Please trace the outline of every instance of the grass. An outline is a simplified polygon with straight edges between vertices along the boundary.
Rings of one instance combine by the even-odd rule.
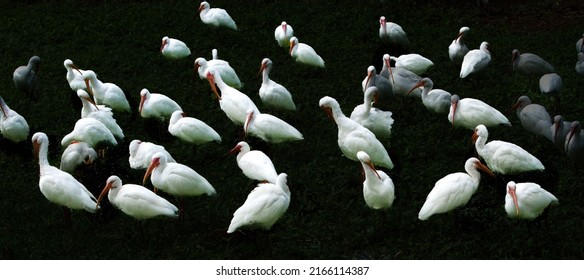
[[[411,50],[432,59],[436,66],[427,74],[437,87],[465,97],[478,98],[505,112],[520,95],[528,94],[533,101],[551,109],[552,103],[540,94],[535,83],[510,71],[512,49],[535,53],[554,64],[564,83],[561,113],[568,121],[583,119],[581,96],[584,81],[573,69],[576,59],[574,43],[582,34],[583,15],[570,12],[584,9],[579,1],[492,1],[486,9],[478,9],[472,1],[367,1],[245,1],[211,1],[211,6],[227,9],[240,27],[240,31],[218,30],[203,25],[196,12],[198,1],[1,1],[0,8],[0,78],[1,94],[10,107],[26,118],[33,132],[42,131],[50,135],[50,162],[57,167],[62,149],[58,143],[72,128],[80,113],[65,79],[64,59],[70,58],[82,69],[93,69],[102,81],[116,83],[127,93],[135,114],[115,114],[127,138],[81,180],[92,191],[99,194],[109,176],[115,173],[126,183],[140,183],[145,172],[129,169],[127,146],[133,138],[163,144],[177,161],[190,166],[208,179],[218,191],[218,197],[187,198],[187,215],[184,223],[160,218],[140,223],[105,204],[104,211],[96,215],[73,212],[73,230],[65,229],[61,208],[48,202],[38,190],[38,165],[33,160],[31,142],[15,145],[1,139],[0,168],[3,183],[0,189],[0,257],[22,259],[583,259],[582,164],[570,161],[548,141],[524,132],[514,113],[509,117],[514,127],[490,129],[490,138],[514,142],[530,151],[544,162],[547,170],[541,183],[558,197],[561,205],[550,210],[546,218],[535,223],[508,219],[503,210],[505,180],[484,178],[469,204],[453,213],[437,215],[422,223],[416,216],[433,184],[445,174],[462,171],[465,160],[473,154],[469,144],[472,131],[452,129],[445,116],[428,112],[419,101],[396,98],[386,107],[395,114],[391,143],[386,143],[397,166],[388,173],[396,185],[396,202],[387,212],[368,209],[362,197],[359,164],[343,157],[336,143],[337,129],[318,106],[318,100],[326,94],[339,100],[345,115],[362,102],[361,82],[369,65],[381,63],[378,33],[378,17],[382,15],[404,27],[412,43]],[[262,80],[257,74],[262,58],[269,57],[275,63],[270,77],[290,89],[299,111],[274,113],[303,132],[305,141],[270,145],[249,138],[252,147],[269,153],[278,171],[288,173],[292,199],[289,210],[269,233],[248,231],[226,235],[233,212],[242,204],[253,185],[239,170],[234,156],[225,155],[240,139],[236,128],[220,110],[207,82],[196,77],[192,64],[196,57],[210,58],[213,47],[235,68],[244,84],[243,90],[263,109],[257,92]],[[160,137],[136,114],[141,88],[168,95],[178,102],[189,115],[203,120],[220,133],[224,142],[195,148],[169,136]],[[447,48],[461,26],[472,28],[467,44],[472,50],[487,40],[493,49],[494,63],[475,81],[457,81],[458,73],[447,57]],[[292,26],[300,41],[312,45],[326,62],[326,70],[316,70],[298,65],[274,42],[273,30],[284,19]],[[34,55],[41,56],[41,90],[34,102],[17,91],[10,78],[13,70]],[[178,62],[167,61],[158,53],[162,36],[179,38],[189,45],[194,57]]]

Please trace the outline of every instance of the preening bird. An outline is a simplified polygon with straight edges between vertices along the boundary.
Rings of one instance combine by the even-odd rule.
[[[225,27],[234,30],[238,29],[235,22],[227,12],[225,9],[215,8],[210,8],[210,4],[205,1],[200,3],[198,10],[201,21],[205,24],[210,25],[216,27]]]
[[[247,111],[247,117],[244,126],[244,131],[246,135],[252,135],[270,143],[279,143],[291,141],[299,141],[304,139],[302,134],[294,127],[283,120],[270,114],[262,113],[250,107]]]
[[[239,167],[245,176],[252,180],[255,180],[261,182],[269,182],[275,184],[278,175],[271,159],[263,152],[259,150],[252,150],[247,142],[241,141],[228,153],[237,153],[236,159],[238,167]]]
[[[87,85],[83,76],[83,74],[85,71],[80,69],[74,64],[72,60],[68,59],[67,58],[64,62],[64,66],[67,71],[66,75],[66,79],[71,89],[75,92],[80,89],[89,90],[91,89],[87,89]]]
[[[94,71],[86,70],[82,75],[86,83],[88,89],[93,96],[95,103],[99,105],[105,105],[111,108],[116,111],[121,111],[130,112],[131,108],[125,94],[120,87],[115,84],[111,83],[104,83],[98,79]]]
[[[355,107],[350,116],[350,118],[373,132],[378,139],[387,138],[391,137],[391,130],[394,120],[392,117],[392,112],[388,111],[384,111],[371,106],[377,98],[376,96],[379,92],[377,88],[374,86],[366,89],[364,93],[364,98],[363,103]]]
[[[73,130],[68,134],[64,136],[61,142],[62,147],[66,147],[75,141],[80,142],[84,142],[88,143],[91,147],[95,148],[99,148],[115,146],[119,143],[111,132],[104,124],[97,120],[93,118],[81,118],[76,122]]]
[[[289,52],[293,59],[294,58],[296,62],[307,65],[321,68],[325,68],[325,63],[324,61],[311,46],[303,43],[299,43],[298,39],[296,37],[292,37],[289,42],[290,46]]]
[[[112,175],[107,179],[106,184],[101,193],[97,201],[98,206],[107,192],[109,202],[125,214],[139,220],[153,218],[159,216],[165,216],[174,218],[178,218],[179,214],[179,209],[174,205],[165,199],[159,196],[152,191],[140,185],[134,184],[122,184],[122,180],[117,175]]]
[[[166,157],[168,162],[176,162],[164,146],[158,145],[151,142],[144,142],[140,140],[136,139],[130,142],[129,149],[129,164],[132,169],[147,169],[150,164],[153,155],[158,152],[163,153]]]
[[[504,207],[507,213],[510,218],[517,218],[533,220],[542,214],[545,209],[550,205],[555,205],[559,204],[558,199],[552,194],[544,189],[538,184],[529,182],[525,183],[515,183],[513,180],[507,183],[507,193],[505,197],[505,203]]]
[[[391,178],[384,172],[375,168],[368,154],[362,151],[358,151],[357,156],[362,165],[365,175],[365,179],[363,183],[363,196],[366,203],[371,209],[386,209],[392,207],[395,197],[394,184]]]
[[[27,66],[20,66],[15,69],[13,73],[13,81],[17,89],[24,93],[31,98],[33,96],[36,90],[38,83],[38,78],[37,74],[39,70],[39,67],[41,60],[39,56],[32,56],[29,60]]]
[[[466,161],[464,166],[466,173],[461,172],[453,173],[447,175],[436,182],[433,188],[428,195],[418,215],[419,220],[426,220],[435,214],[445,213],[451,211],[456,208],[466,205],[472,196],[477,190],[479,185],[481,176],[478,170],[482,170],[494,177],[496,177],[489,168],[481,163],[479,159],[472,157]]]
[[[112,113],[111,108],[100,105],[95,104],[87,92],[80,88],[77,92],[78,96],[82,102],[81,118],[93,118],[97,120],[103,124],[107,127],[117,140],[121,140],[125,137],[122,129],[114,118]]]
[[[464,57],[469,51],[468,48],[464,42],[464,38],[470,29],[467,27],[461,27],[457,36],[448,47],[449,58],[456,66],[461,67]]]
[[[228,229],[226,233],[231,233],[243,228],[262,228],[268,230],[282,217],[289,207],[291,195],[287,182],[287,173],[280,173],[275,184],[271,183],[260,183],[251,191],[246,200],[234,213]]]
[[[198,145],[210,142],[221,142],[221,137],[213,128],[202,121],[192,117],[187,117],[183,111],[178,110],[172,113],[169,123],[168,130],[172,135],[186,142]]]
[[[381,16],[379,20],[380,25],[379,30],[379,36],[382,42],[388,44],[395,46],[398,46],[404,49],[409,49],[410,43],[406,33],[403,28],[399,25],[395,23],[387,21],[385,17]]]
[[[228,85],[223,81],[219,69],[206,69],[205,74],[212,90],[218,98],[219,104],[221,109],[234,124],[238,125],[242,125],[246,122],[247,116],[247,110],[251,108],[256,112],[259,112],[259,110],[253,101],[247,95]],[[217,87],[219,87],[221,94],[217,91]]]
[[[15,111],[8,107],[8,106],[2,97],[0,97],[0,132],[2,136],[15,143],[17,143],[27,140],[30,130],[29,126],[25,118]]]
[[[464,56],[460,72],[460,78],[465,78],[471,74],[481,72],[490,64],[491,60],[491,54],[489,48],[489,43],[484,41],[481,44],[479,49],[474,49],[470,51]]]
[[[408,96],[412,91],[420,87],[423,87],[422,96],[422,102],[426,108],[430,111],[437,113],[448,113],[450,109],[452,96],[449,92],[441,89],[433,89],[433,81],[429,78],[423,78],[408,92]]]
[[[60,165],[59,169],[68,173],[72,174],[79,166],[92,164],[98,157],[97,152],[88,144],[84,142],[72,142],[63,152],[61,158]]]
[[[165,36],[162,39],[160,51],[163,56],[169,59],[173,60],[177,60],[187,58],[191,53],[191,52],[187,45],[183,41]]]

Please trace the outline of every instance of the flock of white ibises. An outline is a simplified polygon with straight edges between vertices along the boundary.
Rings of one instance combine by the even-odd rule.
[[[374,209],[389,209],[395,200],[393,180],[378,166],[391,170],[394,165],[381,140],[390,138],[393,121],[391,112],[382,110],[372,105],[397,96],[415,96],[430,112],[447,115],[452,126],[474,130],[473,138],[478,156],[467,159],[463,172],[449,174],[437,181],[419,212],[418,219],[425,220],[435,214],[444,213],[465,205],[476,191],[483,171],[491,176],[544,171],[545,166],[525,149],[512,143],[488,139],[488,127],[511,124],[505,115],[479,99],[463,98],[440,89],[433,89],[433,80],[422,75],[434,65],[431,60],[418,54],[406,54],[396,57],[386,54],[383,58],[383,69],[377,73],[375,66],[370,66],[362,83],[364,104],[356,106],[348,118],[343,112],[339,103],[333,97],[323,96],[318,104],[338,125],[338,145],[344,156],[363,165],[363,196],[367,205]],[[176,161],[164,147],[147,141],[133,140],[129,146],[129,166],[134,169],[145,169],[143,185],[123,184],[118,175],[109,177],[100,196],[96,198],[72,175],[78,166],[93,163],[107,147],[116,146],[124,136],[123,129],[115,122],[114,113],[130,112],[131,108],[122,89],[112,83],[101,82],[93,71],[80,69],[68,58],[64,63],[67,81],[82,102],[81,116],[70,133],[62,137],[63,152],[59,168],[49,165],[48,138],[43,132],[33,133],[32,141],[40,169],[39,187],[43,195],[50,201],[69,209],[79,209],[94,213],[100,209],[100,204],[106,195],[110,203],[126,214],[137,219],[146,219],[158,216],[182,217],[184,209],[181,196],[215,195],[216,191],[209,181],[191,168]],[[304,140],[301,132],[283,120],[271,114],[262,113],[250,98],[240,91],[242,84],[237,74],[227,61],[219,59],[215,49],[210,60],[199,57],[193,62],[200,79],[206,79],[217,98],[221,109],[235,126],[243,126],[244,133],[270,143]],[[286,173],[278,174],[270,158],[260,150],[252,150],[246,141],[241,141],[230,151],[237,154],[237,164],[245,176],[259,182],[239,209],[235,211],[227,232],[231,233],[241,228],[252,227],[270,229],[287,210],[291,199]],[[579,121],[567,122],[559,115],[552,118],[544,106],[532,104],[528,96],[521,96],[513,108],[525,130],[550,140],[572,160],[582,159],[584,155],[584,139]],[[140,92],[139,112],[142,117],[168,124],[168,132],[183,141],[197,145],[221,140],[220,134],[202,121],[184,114],[179,104],[163,94],[152,93],[146,88]],[[535,183],[509,181],[504,207],[509,217],[531,219],[538,217],[550,204],[558,204],[558,198]],[[538,79],[541,92],[559,105],[563,82],[552,65],[537,55],[512,50],[513,71]],[[469,50],[464,41],[469,28],[463,26],[448,48],[451,61],[460,68],[461,80],[490,66],[491,58],[488,41],[481,43],[479,49]],[[274,36],[279,46],[287,49],[296,62],[317,68],[325,68],[325,62],[310,45],[298,42],[292,27],[284,21],[275,29]],[[292,95],[286,88],[269,77],[273,62],[266,57],[261,64],[263,82],[258,93],[264,105],[274,110],[296,110]],[[28,122],[1,99],[0,129],[2,136],[14,142],[24,142],[29,136]],[[26,94],[34,94],[40,57],[34,55],[27,65],[18,67],[13,76],[16,87]],[[386,44],[407,49],[410,41],[401,26],[380,17],[379,39]],[[236,24],[224,9],[211,8],[208,2],[202,2],[199,7],[200,20],[205,24],[237,30]],[[175,38],[163,37],[160,51],[169,60],[186,60],[192,54],[185,43]],[[584,75],[584,43],[581,37],[577,42],[578,61],[575,68],[580,75]],[[178,198],[178,207],[159,195],[158,190]],[[154,189],[144,188],[149,177]]]

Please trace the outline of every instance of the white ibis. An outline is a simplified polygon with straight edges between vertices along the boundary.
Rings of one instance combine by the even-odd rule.
[[[68,134],[64,136],[61,142],[62,147],[66,147],[74,141],[81,142],[85,142],[94,148],[98,148],[111,146],[115,146],[119,143],[111,132],[104,124],[97,120],[93,118],[81,118],[76,122],[73,130]]]
[[[174,218],[178,218],[179,214],[179,209],[167,200],[159,196],[152,191],[140,185],[134,184],[122,184],[122,180],[117,175],[112,175],[107,179],[106,184],[98,198],[97,203],[99,205],[106,194],[110,203],[127,215],[140,220],[148,219],[160,216],[165,216]]]
[[[428,195],[422,207],[419,212],[418,217],[421,220],[426,220],[435,214],[445,213],[467,204],[471,197],[477,191],[481,178],[480,169],[495,177],[493,173],[488,167],[481,163],[479,159],[472,157],[467,159],[464,166],[466,173],[460,172],[452,173],[445,176],[438,180]]]
[[[579,54],[578,52],[578,60],[575,65],[575,69],[578,74],[580,75],[584,75],[584,52],[580,52]]]
[[[245,135],[252,135],[270,143],[279,143],[293,141],[299,141],[304,139],[302,134],[294,127],[283,120],[270,114],[260,112],[251,108],[247,109],[247,117],[244,126]]]
[[[158,120],[162,122],[169,120],[173,112],[178,111],[182,111],[181,107],[178,103],[167,96],[159,93],[152,93],[147,89],[145,88],[141,90],[140,95],[141,96],[139,108],[140,115],[144,118],[153,118]]]
[[[529,182],[523,183],[516,183],[513,181],[507,182],[507,193],[505,197],[505,203],[504,207],[508,217],[533,220],[542,214],[545,209],[550,205],[555,205],[559,204],[557,197],[544,189],[538,184]]]
[[[51,202],[60,205],[64,207],[67,225],[70,226],[70,209],[87,211],[91,213],[95,213],[97,208],[96,199],[93,194],[87,190],[85,186],[78,181],[70,174],[50,165],[48,158],[48,151],[49,141],[47,135],[41,132],[33,134],[32,141],[35,153],[38,158],[40,171],[39,187],[42,194]]]
[[[448,47],[449,58],[456,66],[461,67],[464,57],[469,51],[469,50],[464,42],[464,38],[469,31],[469,27],[461,27],[457,36]]]
[[[39,56],[32,56],[29,60],[27,66],[20,66],[15,69],[13,73],[13,81],[17,89],[26,94],[27,96],[32,97],[36,91],[36,87],[38,84],[38,75],[39,67],[41,60]]]
[[[292,26],[291,26],[284,21],[282,21],[280,25],[275,29],[274,34],[275,39],[280,47],[285,47],[285,48],[289,47],[290,41],[290,39],[294,36],[293,34],[294,32]]]
[[[247,142],[241,141],[228,153],[237,153],[236,159],[238,167],[239,167],[245,176],[252,180],[256,180],[262,182],[267,182],[275,184],[278,175],[272,161],[266,154],[259,150],[252,150]]]
[[[390,67],[390,55],[386,53],[383,57],[383,66],[380,75],[385,78],[391,83],[393,92],[395,94],[403,97],[410,96],[421,98],[422,90],[417,88],[412,91],[410,91],[422,78],[411,71],[405,68],[401,67]]]
[[[289,52],[292,58],[298,63],[320,68],[325,68],[325,63],[324,61],[311,46],[304,43],[299,43],[297,37],[291,37],[289,43],[290,47]]]
[[[433,81],[429,78],[422,78],[408,93],[408,94],[420,87],[423,87],[421,98],[424,105],[428,110],[440,114],[449,112],[451,104],[451,99],[452,95],[448,92],[444,90],[440,89],[433,89]]]
[[[87,92],[80,88],[77,92],[78,96],[82,102],[81,118],[93,118],[103,123],[118,140],[122,140],[124,138],[124,134],[122,129],[114,118],[110,108],[102,105],[96,105]]]
[[[319,106],[336,122],[338,129],[338,145],[344,155],[348,158],[354,161],[358,161],[357,154],[359,151],[363,151],[370,155],[373,164],[392,169],[394,165],[385,148],[382,144],[371,131],[358,123],[345,116],[342,111],[338,102],[333,97],[325,96],[320,99]]]
[[[582,37],[578,39],[575,46],[576,46],[576,51],[577,53],[584,52],[584,32],[582,36]]]
[[[130,112],[131,108],[129,103],[124,93],[120,87],[115,84],[111,83],[104,83],[97,78],[96,73],[90,70],[86,70],[82,75],[86,83],[91,86],[90,91],[93,95],[95,103],[99,105],[105,105],[111,108],[116,111],[123,111]],[[89,86],[87,87],[89,90]]]
[[[460,72],[460,78],[465,78],[471,74],[480,72],[484,70],[491,62],[491,54],[489,48],[489,42],[483,41],[478,49],[471,50],[464,56]]]
[[[382,42],[388,44],[395,46],[398,46],[404,49],[409,49],[410,43],[406,33],[403,28],[399,25],[393,22],[387,21],[385,17],[381,16],[379,20],[380,25],[379,30],[379,36]]]
[[[388,100],[394,96],[394,91],[392,82],[388,78],[381,75],[377,73],[376,68],[371,64],[367,69],[367,75],[362,82],[362,89],[364,93],[368,88],[372,87],[376,87],[379,94],[378,98],[382,101]]]
[[[237,30],[237,25],[225,9],[217,8],[210,8],[210,4],[205,1],[200,3],[198,10],[199,14],[201,20],[204,24],[209,25],[216,27],[223,27],[228,28],[233,30]]]
[[[404,68],[409,70],[417,75],[422,75],[426,73],[430,69],[434,66],[434,63],[429,59],[419,54],[411,53],[413,54],[403,54],[398,57],[390,56],[391,60],[395,61],[395,68]]]
[[[513,70],[521,74],[531,78],[538,78],[546,74],[555,72],[554,67],[549,63],[539,56],[531,53],[520,53],[520,51],[515,48],[512,52],[512,64]]]
[[[247,110],[251,108],[258,113],[259,110],[253,101],[247,95],[228,85],[223,81],[219,69],[207,69],[205,74],[212,90],[218,98],[220,107],[232,122],[237,125],[242,125],[246,122],[247,116]],[[221,95],[217,90],[217,86],[221,92]]]
[[[83,74],[85,71],[80,69],[74,64],[72,60],[68,59],[67,58],[64,62],[64,66],[67,71],[66,75],[66,79],[70,87],[73,91],[77,92],[77,90],[82,89],[87,90],[87,85],[83,76]]]
[[[556,115],[553,120],[553,123],[550,128],[551,140],[557,148],[558,147],[561,151],[564,151],[564,148],[566,137],[570,131],[571,127],[571,122],[565,121],[564,120],[562,115]]]
[[[363,196],[366,203],[371,209],[386,209],[392,206],[395,198],[394,185],[392,180],[385,172],[376,169],[372,163],[369,155],[366,152],[358,151],[357,156],[362,165],[365,175],[365,179],[363,183]]]
[[[260,183],[251,191],[246,200],[234,213],[228,229],[226,233],[231,233],[243,228],[262,228],[268,230],[282,217],[289,207],[291,195],[287,182],[287,173],[280,173],[275,183]]]
[[[205,73],[207,69],[218,69],[222,79],[228,85],[237,89],[242,89],[243,85],[234,69],[230,66],[229,62],[217,58],[217,49],[212,49],[212,56],[213,56],[211,60],[207,60],[204,58],[200,57],[196,59],[194,64],[195,70],[198,74],[201,79],[206,79],[206,75]]]
[[[167,37],[169,36],[163,36],[160,51],[163,56],[168,59],[173,60],[177,60],[187,58],[192,53],[188,47],[184,42],[178,39],[172,38]]]
[[[556,112],[559,106],[561,94],[562,92],[563,84],[561,76],[555,73],[548,73],[540,77],[539,84],[540,92],[551,100],[554,104]]]
[[[538,104],[532,103],[528,96],[523,95],[519,97],[516,103],[511,107],[509,111],[516,109],[517,111],[517,116],[520,121],[523,128],[527,131],[536,135],[545,137],[546,139],[551,140],[552,136],[550,132],[550,125],[552,125],[552,121],[551,117],[544,106]]]
[[[210,126],[200,120],[192,117],[188,117],[183,111],[178,110],[172,113],[169,123],[168,130],[172,135],[186,142],[198,145],[210,142],[221,142],[221,136]]]
[[[98,157],[96,151],[88,143],[84,142],[79,142],[75,141],[66,147],[61,157],[60,165],[59,169],[73,175],[74,172],[79,166],[92,164]]]
[[[372,107],[372,103],[377,99],[376,96],[379,92],[377,88],[374,86],[368,88],[364,93],[364,98],[363,103],[355,107],[350,116],[350,118],[373,132],[378,139],[387,138],[391,137],[391,129],[394,122],[391,111],[384,111],[374,107]]]
[[[168,162],[176,162],[170,154],[165,148],[166,147],[150,142],[145,142],[135,139],[130,142],[129,147],[129,164],[132,169],[147,169],[150,164],[153,155],[158,152],[163,153],[166,157]]]
[[[567,154],[569,158],[575,161],[578,160],[582,160],[584,157],[584,136],[581,132],[581,125],[579,121],[573,121],[570,125],[570,131],[566,137],[564,148],[565,153]]]
[[[273,66],[272,61],[268,58],[264,58],[261,64],[260,71],[262,74],[262,82],[261,86],[259,90],[259,95],[262,101],[267,107],[272,108],[278,110],[296,110],[296,106],[294,102],[291,94],[285,87],[278,83],[270,79],[269,75],[271,70]]]
[[[494,140],[486,143],[488,136],[488,129],[483,125],[478,125],[473,133],[472,138],[475,143],[475,148],[479,156],[485,161],[487,165],[493,172],[505,175],[533,171],[543,171],[545,168],[541,161],[519,146],[509,142]]]
[[[0,97],[0,133],[6,138],[14,143],[18,143],[27,140],[30,130],[29,126],[25,118],[15,111],[10,108],[6,103],[2,97]]]
[[[465,98],[461,99],[458,95],[454,94],[451,98],[451,104],[448,116],[449,122],[455,127],[462,127],[473,130],[475,129],[477,125],[483,124],[487,127],[502,126],[512,126],[506,116],[496,109],[484,102],[480,100],[472,98]]]
[[[188,166],[178,163],[168,162],[165,154],[158,152],[152,156],[150,164],[143,178],[143,185],[145,185],[146,181],[151,174],[151,183],[155,189],[159,189],[171,195],[178,197],[179,203],[179,218],[184,217],[184,205],[182,199],[185,196],[199,196],[205,194],[209,196],[215,195],[216,191],[207,179]]]

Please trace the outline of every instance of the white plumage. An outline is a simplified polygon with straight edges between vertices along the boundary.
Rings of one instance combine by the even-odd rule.
[[[140,115],[144,118],[154,118],[160,121],[164,121],[169,120],[173,112],[178,111],[182,111],[181,106],[176,102],[167,96],[159,93],[150,93],[149,89],[143,88],[140,93],[141,98],[139,108]]]
[[[250,227],[263,228],[267,230],[271,229],[274,224],[280,219],[287,210],[290,204],[291,194],[287,184],[287,173],[280,173],[275,184],[269,183],[259,183],[249,195],[243,205],[234,212],[233,217],[226,233],[232,233],[241,228]]]
[[[467,33],[471,30],[467,27],[461,27],[457,36],[448,47],[449,58],[456,66],[461,67],[464,57],[469,51],[469,50],[464,42],[464,38]]]
[[[172,115],[169,122],[168,131],[174,136],[186,142],[198,145],[210,142],[221,142],[221,137],[213,128],[202,121],[192,117],[188,117],[181,111],[175,111]]]
[[[363,103],[355,107],[350,116],[350,118],[363,126],[373,132],[378,139],[385,138],[389,138],[391,135],[391,129],[394,122],[391,111],[384,111],[374,107],[372,105],[376,99],[376,95],[379,93],[377,87],[373,86],[368,88],[364,93],[364,98]]]
[[[289,42],[290,43],[290,47],[289,51],[291,56],[295,59],[296,62],[303,64],[321,68],[325,68],[325,63],[324,61],[311,46],[303,43],[299,43],[298,39],[296,37],[292,37]]]
[[[238,153],[236,157],[237,164],[245,176],[250,179],[262,182],[269,182],[275,184],[278,175],[272,161],[266,154],[259,150],[251,150],[249,144],[244,141],[240,141],[229,153]]]
[[[274,143],[278,143],[303,140],[303,135],[294,127],[283,120],[270,114],[265,113],[261,113],[251,108],[247,112],[247,117],[244,126],[244,131],[246,135],[251,135],[259,138],[267,142]]]
[[[270,79],[269,74],[272,68],[272,61],[268,58],[263,58],[261,65],[260,72],[262,72],[262,84],[259,90],[259,95],[262,101],[267,107],[279,110],[297,110],[291,94],[285,87],[278,83]]]
[[[399,46],[405,49],[408,49],[410,45],[410,42],[404,29],[399,25],[395,23],[387,21],[385,17],[381,16],[379,21],[380,25],[379,30],[379,36],[382,42],[392,44],[390,45]]]
[[[176,162],[170,154],[163,146],[159,145],[149,142],[144,142],[140,140],[136,139],[130,142],[129,149],[129,164],[132,169],[147,169],[151,161],[153,155],[158,152],[163,153],[166,157],[168,162]]]
[[[111,132],[104,124],[97,120],[93,118],[80,118],[75,124],[73,131],[63,137],[61,144],[63,147],[67,147],[71,143],[74,141],[81,142],[86,142],[91,146],[95,148],[103,146],[116,146],[118,143],[114,136]]]
[[[176,60],[186,58],[191,54],[191,52],[187,45],[182,41],[178,39],[172,38],[167,37],[169,36],[163,36],[160,51],[163,56],[167,58],[172,60]]]
[[[464,78],[471,74],[481,72],[490,64],[491,60],[491,55],[488,42],[482,42],[479,49],[474,49],[470,51],[464,56],[460,72],[460,78]]]
[[[275,29],[274,34],[275,39],[280,47],[289,47],[290,41],[290,39],[294,36],[293,34],[294,32],[292,26],[291,26],[284,21],[282,21],[280,25]]]
[[[507,183],[507,193],[505,197],[505,203],[504,208],[510,218],[517,218],[533,220],[543,213],[544,210],[550,205],[555,205],[559,204],[558,199],[552,194],[544,189],[539,185],[535,183],[515,183],[513,180]]]
[[[0,97],[0,132],[3,136],[9,140],[15,143],[25,141],[28,137],[30,130],[29,126],[25,118],[15,111],[9,108],[2,97]]]
[[[198,9],[200,18],[203,23],[216,27],[225,27],[230,29],[237,30],[236,24],[229,14],[228,14],[226,10],[218,8],[210,8],[210,4],[204,0],[200,5]]]
[[[412,88],[408,94],[419,87],[423,87],[422,94],[422,102],[426,108],[430,111],[437,113],[448,113],[450,109],[452,96],[449,92],[441,89],[433,89],[433,81],[429,78],[424,78]]]
[[[85,71],[80,69],[74,64],[72,60],[68,59],[67,58],[64,62],[64,66],[67,71],[66,75],[66,79],[70,87],[73,91],[77,92],[77,90],[82,89],[87,90],[87,85],[85,80],[84,79],[83,74]]]
[[[219,69],[207,69],[205,75],[213,91],[218,98],[220,107],[232,122],[237,125],[242,125],[246,122],[247,116],[247,110],[251,108],[255,112],[259,112],[259,110],[253,101],[247,95],[228,85],[223,81]],[[221,95],[217,90],[215,83],[221,91]]]
[[[511,124],[507,117],[495,108],[480,100],[472,98],[465,98],[461,99],[458,95],[455,94],[451,96],[451,105],[449,110],[448,119],[451,124],[455,127],[463,127],[471,130],[475,130],[476,126],[481,124],[488,127],[501,126],[511,126]]]
[[[199,75],[200,79],[206,79],[206,75],[205,73],[207,69],[216,69],[220,74],[223,81],[228,85],[237,89],[242,89],[243,85],[234,69],[230,65],[228,61],[222,60],[217,57],[217,49],[212,49],[212,59],[210,60],[200,57],[195,60],[195,69]]]
[[[114,118],[112,113],[111,108],[100,105],[96,105],[87,92],[82,89],[77,90],[77,94],[80,99],[82,103],[81,118],[92,118],[97,120],[106,126],[114,136],[116,139],[121,140],[125,137],[122,129]]]
[[[93,161],[97,159],[98,156],[95,150],[88,144],[84,142],[74,142],[69,145],[63,152],[61,158],[60,165],[59,169],[68,173],[72,175],[76,168],[84,164],[88,165],[93,163]]]
[[[363,196],[366,203],[371,209],[383,209],[390,208],[393,204],[395,197],[394,184],[391,178],[384,172],[375,168],[368,154],[362,151],[358,151],[357,156],[362,165],[365,175],[365,179],[363,183]]]
[[[39,56],[32,56],[28,61],[27,65],[17,67],[13,73],[13,81],[18,90],[25,93],[26,95],[31,96],[35,93],[38,82],[38,78],[37,74],[41,60]]]
[[[117,111],[123,111],[130,112],[131,108],[129,103],[123,91],[120,87],[115,84],[111,83],[104,83],[98,79],[94,71],[86,70],[82,75],[85,80],[90,82],[91,92],[93,95],[95,103],[99,105],[105,105]]]
[[[430,69],[434,66],[434,63],[429,59],[419,54],[405,54],[398,57],[390,56],[391,60],[395,61],[395,67],[399,67],[407,69],[417,75],[422,75],[426,73]]]

